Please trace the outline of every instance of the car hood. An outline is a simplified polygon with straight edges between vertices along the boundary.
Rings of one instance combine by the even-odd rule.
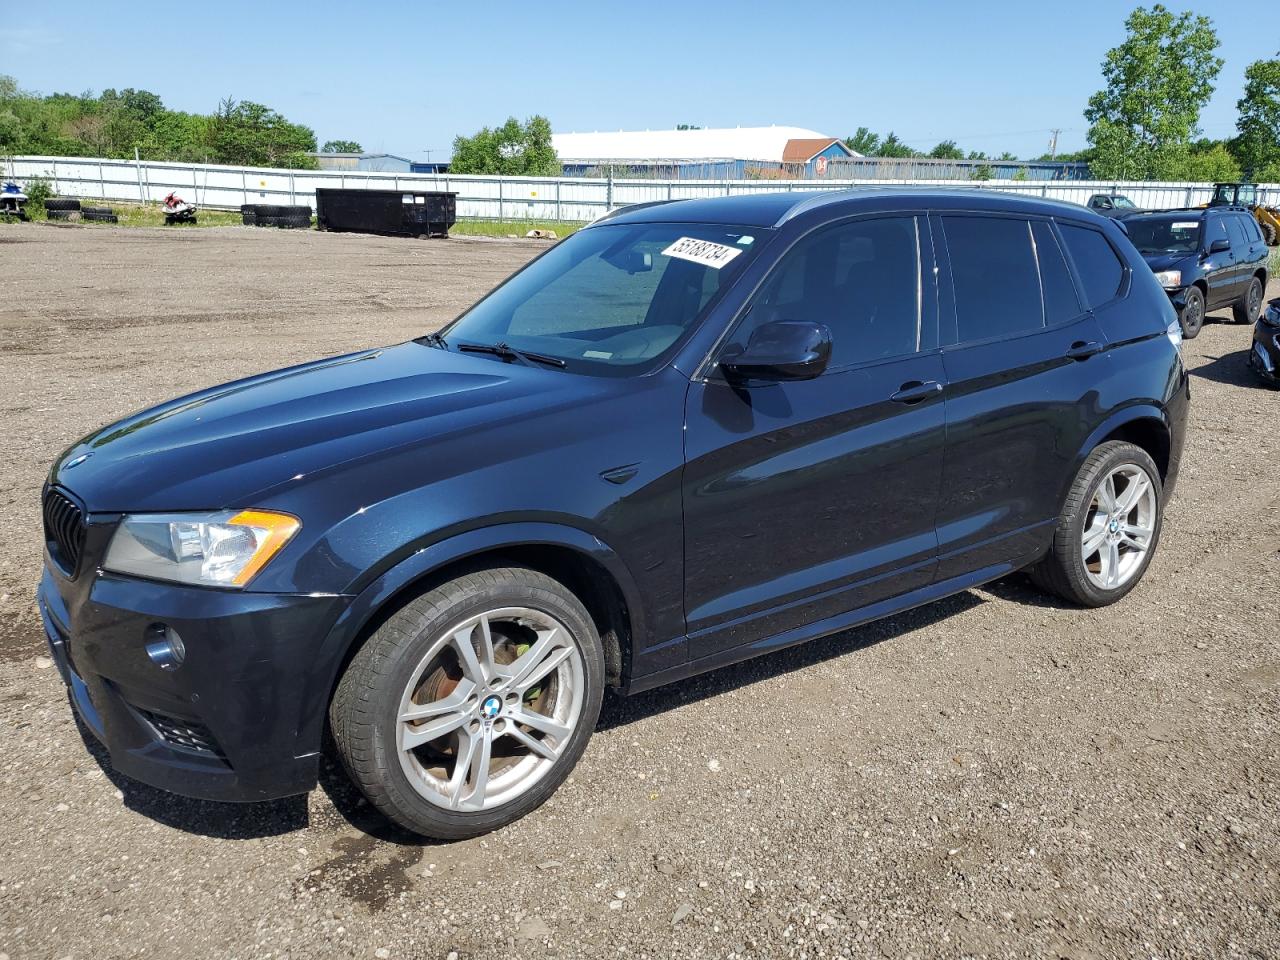
[[[1196,258],[1194,254],[1180,253],[1160,253],[1156,254],[1143,254],[1144,259],[1154,272],[1176,269],[1186,269],[1194,264]]]
[[[206,390],[146,410],[94,432],[65,451],[53,466],[49,479],[80,497],[91,512],[125,512],[218,509],[249,506],[274,486],[405,445],[431,442],[459,429],[474,430],[489,422],[526,414],[547,405],[573,401],[569,394],[590,392],[583,382],[593,379],[410,343],[282,369]]]

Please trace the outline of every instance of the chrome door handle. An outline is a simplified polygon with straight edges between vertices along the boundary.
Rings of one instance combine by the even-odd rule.
[[[943,384],[937,381],[913,381],[903,384],[900,389],[891,395],[890,399],[896,402],[912,404],[921,402],[942,392]]]

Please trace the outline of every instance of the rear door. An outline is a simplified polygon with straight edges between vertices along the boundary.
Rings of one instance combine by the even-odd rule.
[[[813,624],[931,583],[936,559],[934,519],[943,455],[943,370],[937,340],[933,261],[925,217],[901,215],[861,218],[822,228],[797,241],[765,280],[720,353],[738,352],[759,324],[782,320],[818,322],[830,328],[834,350],[826,373],[810,381],[728,384],[716,373],[692,383],[687,400],[684,488],[686,608],[691,658],[700,659],[731,647],[784,642],[788,631],[811,631]]]
[[[1092,406],[1099,365],[1108,363],[1100,327],[1083,304],[1072,279],[1055,225],[1049,220],[981,213],[947,213],[933,219],[939,248],[946,251],[940,281],[943,357],[948,382],[946,450],[937,519],[940,581],[983,569],[993,574],[1019,566],[1041,550],[1051,536],[1063,479],[1095,418]]]

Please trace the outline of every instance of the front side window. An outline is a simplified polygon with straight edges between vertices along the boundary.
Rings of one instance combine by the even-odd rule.
[[[951,266],[957,325],[957,340],[961,343],[1030,332],[1043,328],[1045,315],[1030,221],[1003,217],[943,216],[943,222]]]
[[[853,221],[818,231],[797,242],[768,277],[739,328],[734,331],[731,343],[745,348],[752,332],[763,324],[784,321],[801,321],[826,325],[833,337],[830,369],[914,353],[921,347],[921,307],[920,240],[915,217],[896,216]]]
[[[1125,267],[1112,246],[1100,232],[1092,229],[1065,223],[1059,225],[1064,242],[1077,271],[1089,308],[1097,307],[1115,298],[1118,294],[1124,279]]]
[[[1227,230],[1224,222],[1224,218],[1220,216],[1207,217],[1205,228],[1205,237],[1203,249],[1207,251],[1214,242],[1221,240],[1229,240]]]
[[[604,224],[577,232],[519,272],[442,332],[449,348],[497,344],[562,360],[570,370],[607,375],[629,375],[667,353],[698,321],[713,297],[739,274],[769,231],[756,228],[682,223],[643,223],[635,224]]]

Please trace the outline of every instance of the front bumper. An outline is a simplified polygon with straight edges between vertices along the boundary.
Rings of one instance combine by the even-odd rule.
[[[1260,320],[1255,324],[1253,339],[1249,354],[1249,364],[1261,378],[1274,385],[1280,385],[1280,328],[1265,323]]]
[[[122,773],[153,786],[187,796],[220,801],[264,800],[308,792],[318,779],[321,721],[327,704],[312,689],[314,652],[347,602],[345,597],[260,594],[156,583],[90,570],[68,579],[48,557],[37,598],[50,650],[77,713],[109,752],[112,765]],[[145,646],[157,636],[157,625],[169,626],[181,636],[187,655],[180,666],[166,669],[153,661]]]

